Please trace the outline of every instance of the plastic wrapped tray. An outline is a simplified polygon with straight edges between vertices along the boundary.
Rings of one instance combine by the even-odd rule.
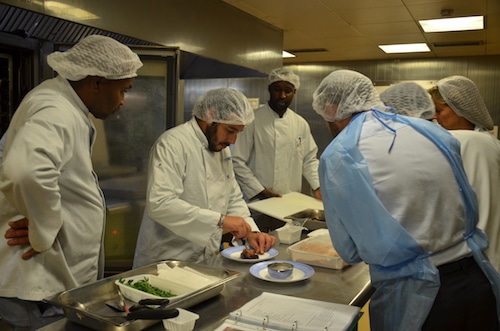
[[[339,257],[335,250],[328,234],[306,238],[294,244],[287,249],[291,252],[291,257],[293,261],[305,263],[310,265],[333,269],[342,269],[348,265],[346,262]]]

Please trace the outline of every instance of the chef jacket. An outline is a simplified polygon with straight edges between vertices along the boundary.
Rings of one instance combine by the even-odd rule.
[[[146,208],[139,232],[134,260],[134,268],[163,260],[170,259],[194,262],[199,262],[218,254],[221,242],[222,231],[217,225],[221,215],[243,216],[254,232],[259,230],[250,214],[234,175],[229,147],[217,152],[208,150],[208,141],[194,117],[190,121],[169,130],[162,134],[152,148],[150,154]]]
[[[500,271],[500,166],[500,141],[488,132],[480,132],[469,130],[450,130],[449,132],[460,141],[461,149],[461,154],[466,174],[478,197],[479,217],[478,227],[486,232],[489,240],[489,245],[486,251],[486,254],[497,271]]]
[[[28,250],[27,246],[8,246],[5,238],[0,246],[0,296],[38,301],[50,295],[94,281],[103,274],[104,257],[102,249],[105,220],[105,204],[91,161],[91,149],[94,142],[94,125],[88,117],[89,111],[67,81],[60,76],[37,85],[24,99],[13,117],[7,133],[0,172],[0,232],[4,233],[9,227],[7,222],[25,217],[29,219],[29,238],[32,247],[40,253],[28,260],[22,260],[21,255]]]
[[[472,253],[475,259],[490,280],[498,302],[500,287],[499,276],[482,252],[488,243],[485,234],[474,226],[477,222],[477,200],[461,166],[458,141],[445,131],[426,121],[372,110],[360,114],[353,118],[349,124],[331,143],[322,155],[320,161],[320,179],[327,223],[333,244],[342,258],[349,263],[365,262],[369,264],[371,281],[376,290],[371,299],[370,312],[373,330],[420,330],[432,306],[440,284],[439,273],[435,265],[453,261]],[[463,214],[456,220],[457,214],[439,221],[439,228],[432,231],[436,234],[426,243],[419,231],[419,219],[409,222],[405,220],[403,198],[391,206],[391,198],[408,195],[405,205],[418,204],[423,212],[418,215],[427,218],[427,212],[434,213],[427,205],[426,195],[432,191],[419,186],[412,173],[421,170],[421,166],[412,166],[414,160],[418,164],[420,158],[426,159],[432,151],[433,162],[423,165],[433,171],[436,162],[449,162],[452,176],[457,179],[451,182],[446,178],[435,185],[456,186],[456,195],[460,195],[462,202],[460,210]],[[406,158],[409,162],[392,158],[388,162],[397,162],[395,172],[400,175],[406,170],[405,178],[399,181],[402,190],[394,192],[382,192],[377,189],[389,184],[384,181],[392,181],[393,185],[398,183],[394,178],[377,172],[374,154],[369,155],[366,143],[370,148],[379,143],[381,149],[372,153],[384,151],[384,157],[389,158],[391,153],[410,153],[419,157]],[[421,139],[410,151],[403,142],[401,150],[397,144],[408,139],[418,139],[419,133],[427,138],[427,142]],[[426,148],[420,150],[419,144],[430,144],[438,148],[443,159],[436,158],[435,152]],[[457,227],[462,222],[462,239],[455,243]],[[405,190],[406,182],[417,183],[412,191]],[[424,250],[423,245],[436,248],[440,251]],[[353,209],[354,201],[358,201],[363,207]],[[444,238],[449,242],[438,242]],[[368,162],[364,153],[371,158]],[[446,171],[439,174],[446,177]],[[464,252],[464,240],[467,244]]]
[[[237,180],[246,199],[251,199],[266,188],[280,194],[302,191],[302,176],[304,176],[313,190],[319,188],[318,170],[319,162],[317,158],[318,149],[310,130],[309,126],[305,119],[290,109],[287,109],[282,118],[266,104],[255,110],[255,120],[240,133],[233,149],[233,163]]]

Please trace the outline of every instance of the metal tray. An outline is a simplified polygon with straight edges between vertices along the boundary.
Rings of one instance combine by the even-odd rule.
[[[164,261],[157,264],[153,264],[108,277],[87,285],[77,288],[65,291],[43,300],[47,302],[62,307],[68,320],[94,330],[104,331],[113,330],[122,330],[131,331],[142,330],[162,321],[160,320],[133,320],[127,321],[125,317],[116,316],[116,317],[105,316],[115,312],[105,304],[108,301],[115,301],[119,299],[118,288],[114,281],[118,279],[143,274],[150,274],[157,275],[157,265],[161,263],[165,263],[171,267],[180,266],[189,266],[197,271],[207,275],[217,276],[222,279],[207,286],[192,292],[181,299],[172,302],[164,309],[177,308],[188,308],[213,297],[221,293],[224,287],[227,282],[238,277],[241,273],[216,267],[212,267],[193,263],[177,261]]]
[[[324,210],[316,209],[306,209],[301,211],[285,217],[285,219],[299,220],[304,219],[314,220],[321,221],[325,221],[326,219],[324,214]]]

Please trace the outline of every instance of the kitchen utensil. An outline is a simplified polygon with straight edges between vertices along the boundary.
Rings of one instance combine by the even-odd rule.
[[[181,308],[179,308],[179,316],[174,318],[168,319],[163,320],[163,324],[165,329],[169,331],[189,331],[193,330],[196,322],[199,318],[199,315],[197,314]]]
[[[293,272],[294,267],[293,264],[286,262],[276,262],[268,264],[268,272],[271,277],[279,279],[285,279],[291,276]]]
[[[107,306],[119,312],[130,312],[145,308],[153,308],[150,306],[160,306],[156,309],[163,309],[169,304],[170,300],[168,299],[144,299],[139,301],[139,303],[134,303],[131,305],[128,304],[126,299],[123,297],[123,302],[111,301],[104,302]]]
[[[103,317],[123,317],[129,320],[134,320],[138,319],[145,320],[162,320],[176,317],[180,314],[177,308],[169,309],[157,309],[145,308],[141,309],[127,313],[128,312],[121,312],[107,313],[99,314]]]
[[[284,217],[285,219],[300,220],[311,220],[324,221],[326,220],[324,212],[324,210],[318,209],[309,208],[298,212]]]

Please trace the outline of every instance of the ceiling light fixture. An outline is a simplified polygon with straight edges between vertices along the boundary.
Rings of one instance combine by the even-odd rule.
[[[413,43],[409,44],[400,44],[382,45],[378,45],[378,47],[384,51],[386,53],[407,53],[426,52],[430,52],[430,50],[426,43]]]
[[[462,17],[448,18],[425,20],[419,20],[419,23],[424,31],[425,33],[434,32],[445,32],[458,31],[479,30],[484,29],[484,16],[470,16],[466,17]]]
[[[291,58],[296,57],[295,55],[289,52],[285,51],[283,51],[282,54],[282,58]]]

